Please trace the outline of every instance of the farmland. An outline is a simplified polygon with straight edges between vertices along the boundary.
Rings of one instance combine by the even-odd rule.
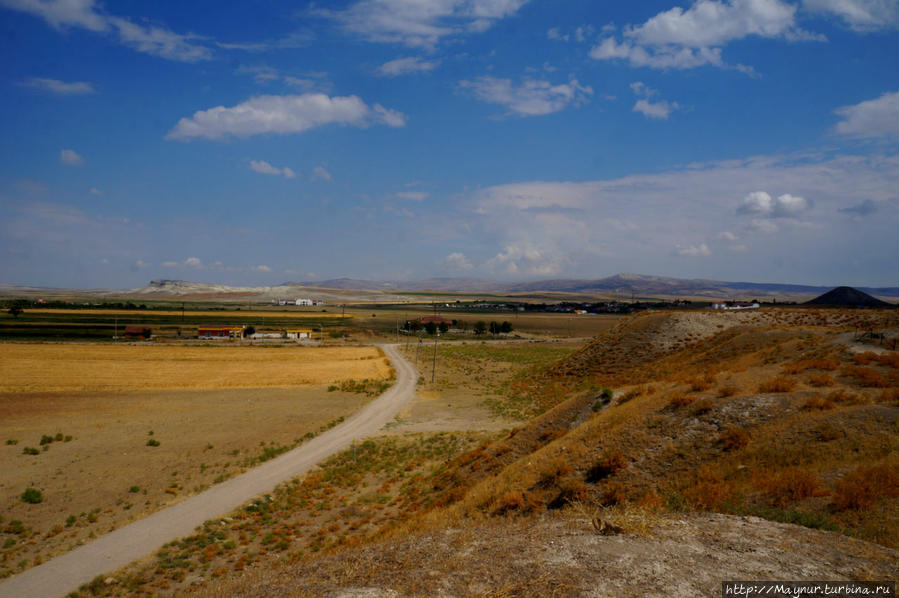
[[[0,348],[0,458],[0,516],[7,531],[0,559],[0,576],[28,567],[129,521],[144,516],[270,458],[335,425],[367,402],[391,377],[392,372],[379,350],[372,347],[327,348],[79,344],[41,344],[1,343]],[[42,502],[28,505],[19,496],[28,488],[40,489]]]

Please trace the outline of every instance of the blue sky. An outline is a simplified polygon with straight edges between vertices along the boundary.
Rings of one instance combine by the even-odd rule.
[[[899,286],[899,4],[894,0],[665,0],[358,0],[331,2],[0,0],[0,283],[48,286],[126,288],[164,277],[250,286],[343,276],[374,279],[418,279],[436,276],[467,276],[511,280],[570,277],[597,278],[621,272],[726,280]]]

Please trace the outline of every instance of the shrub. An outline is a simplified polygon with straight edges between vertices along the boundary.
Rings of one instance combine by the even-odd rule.
[[[802,406],[802,409],[807,410],[828,410],[832,409],[836,406],[832,400],[822,397],[819,395],[815,395],[808,398]]]
[[[690,382],[691,392],[698,392],[708,390],[713,385],[716,380],[715,376],[711,374],[707,374],[701,377],[693,378]]]
[[[525,503],[522,493],[517,491],[506,491],[500,499],[494,512],[495,514],[502,515],[522,508]]]
[[[136,485],[132,485],[129,489],[130,494],[131,493],[135,493],[139,492],[140,488]]]
[[[43,497],[42,492],[38,489],[32,487],[28,487],[23,493],[20,497],[22,501],[31,504],[37,504],[43,502]]]
[[[627,467],[629,463],[620,451],[611,451],[605,455],[586,472],[586,480],[591,483],[596,483],[606,478],[619,472]]]
[[[796,381],[794,379],[781,375],[764,382],[759,387],[759,393],[774,393],[789,392],[795,389],[796,385]]]
[[[865,402],[864,397],[856,394],[851,393],[845,390],[836,390],[829,393],[826,397],[826,399],[834,403],[844,403],[853,405]]]
[[[886,388],[890,386],[889,381],[878,371],[870,367],[848,366],[843,371],[844,374],[856,379],[861,386],[872,388]]]
[[[893,465],[882,464],[873,466],[861,466],[846,474],[836,485],[833,495],[833,506],[836,511],[867,509],[880,499],[899,497],[899,467]]]
[[[879,398],[881,402],[899,406],[899,388],[895,388],[886,389],[882,391]]]
[[[831,375],[824,373],[818,374],[813,374],[808,377],[808,381],[810,385],[817,387],[828,387],[832,386],[836,383],[834,379]]]
[[[620,482],[613,481],[606,484],[605,485],[600,495],[599,500],[600,504],[604,506],[612,506],[624,503],[627,498],[627,486]]]
[[[53,442],[55,437],[47,435],[42,435],[42,436],[39,443],[41,446],[49,444]]]
[[[550,509],[554,509],[561,508],[569,504],[585,501],[589,494],[589,489],[581,480],[570,477],[561,481],[558,487],[559,491],[555,498],[546,506]]]
[[[672,397],[669,402],[668,405],[673,408],[678,408],[687,406],[693,403],[697,398],[692,396],[687,395],[679,394]]]
[[[740,449],[748,445],[750,441],[750,436],[748,432],[745,428],[732,426],[725,430],[719,437],[719,442],[727,452]]]
[[[161,443],[157,440],[153,438],[152,438],[148,440],[147,439],[146,446],[156,447],[160,446]]]
[[[733,396],[737,394],[739,389],[732,385],[728,385],[723,387],[719,388],[718,393],[718,397],[723,398]]]
[[[687,501],[692,507],[703,510],[719,510],[733,497],[733,491],[730,485],[716,472],[711,471],[708,467],[703,467],[699,472],[693,485],[683,491]]]
[[[23,450],[23,454],[30,455],[39,455],[41,451],[39,449],[32,447],[24,447]]]
[[[843,433],[839,427],[830,422],[824,422],[817,428],[817,440],[825,442],[833,440],[841,437]]]
[[[772,506],[784,507],[790,504],[795,503],[808,497],[822,495],[819,490],[821,483],[816,476],[798,467],[793,467],[757,480],[754,485],[765,494],[767,502]]]
[[[544,487],[549,487],[555,484],[560,478],[571,473],[572,469],[571,465],[563,458],[558,457],[549,461],[541,470],[538,476],[538,485]]]
[[[706,414],[714,410],[714,405],[711,400],[707,399],[702,399],[695,403],[691,411],[693,415],[701,415]]]
[[[6,445],[16,445],[18,442],[18,440],[14,439],[7,439],[6,441]]]

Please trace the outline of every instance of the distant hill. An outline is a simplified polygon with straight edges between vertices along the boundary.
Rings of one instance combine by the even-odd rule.
[[[880,300],[864,292],[854,288],[846,286],[840,286],[805,303],[809,305],[834,306],[855,307],[894,307],[893,305]]]

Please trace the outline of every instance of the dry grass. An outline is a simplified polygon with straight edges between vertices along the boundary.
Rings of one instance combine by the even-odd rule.
[[[791,392],[796,388],[797,384],[795,380],[789,377],[781,375],[760,384],[758,389],[760,393],[780,393]]]
[[[352,379],[385,379],[391,377],[391,369],[381,351],[373,347],[323,348],[304,347],[264,348],[260,347],[84,344],[18,344],[0,343],[0,392],[19,393],[70,391],[110,391],[281,387],[324,384]]]
[[[899,497],[899,466],[885,463],[873,466],[861,466],[851,471],[838,482],[834,490],[833,501],[834,508],[839,511],[846,510],[856,510],[869,508],[879,500]]]

